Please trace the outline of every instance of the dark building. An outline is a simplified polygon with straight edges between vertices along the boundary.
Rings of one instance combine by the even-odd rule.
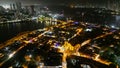
[[[21,2],[18,2],[10,4],[10,9],[12,10],[16,10],[21,11],[22,7],[22,6]]]
[[[16,10],[15,4],[13,4],[13,10]]]
[[[35,13],[35,6],[33,5],[31,5],[29,9],[30,15],[34,15]]]
[[[16,2],[16,7],[19,12],[22,8],[22,6],[21,2]]]
[[[4,12],[5,10],[6,9],[2,6],[0,6],[0,12]]]
[[[10,10],[13,10],[13,7],[11,3],[10,6]]]

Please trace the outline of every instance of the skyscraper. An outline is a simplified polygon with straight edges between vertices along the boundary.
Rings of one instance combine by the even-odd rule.
[[[35,8],[34,10],[35,6],[33,5],[31,5],[29,9],[30,14],[33,15],[35,14]]]
[[[15,4],[11,4],[13,5],[13,10],[16,10],[16,8]]]
[[[13,10],[13,7],[11,3],[10,6],[10,10]]]
[[[0,12],[4,12],[5,10],[6,9],[2,6],[0,6]]]
[[[22,6],[21,2],[16,2],[16,8],[19,12],[22,8]]]

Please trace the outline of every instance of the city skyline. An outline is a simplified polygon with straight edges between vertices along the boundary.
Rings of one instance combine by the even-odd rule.
[[[93,4],[91,3],[96,4],[102,4],[110,2],[116,3],[120,1],[118,0],[113,0],[115,1],[111,0],[0,0],[0,5],[13,3],[16,2],[20,2],[24,4],[24,5],[29,4],[58,4],[65,3],[63,4],[73,3],[77,4],[84,3],[89,3]]]
[[[0,6],[3,6],[5,8],[10,8],[10,4],[13,4],[17,2],[21,2],[23,6],[26,5],[39,4],[41,4],[39,0],[34,0],[36,1],[32,0],[0,0]]]
[[[120,0],[0,0],[0,68],[120,68]]]
[[[119,6],[120,1],[118,0],[113,0],[115,1],[111,0],[0,0],[0,6],[2,6],[7,9],[8,8],[10,8],[10,4],[16,3],[17,2],[21,2],[22,6],[31,5],[68,5],[81,6],[85,6],[88,7],[86,6],[91,7],[95,7],[106,8],[115,10],[119,10],[119,8],[120,4]]]

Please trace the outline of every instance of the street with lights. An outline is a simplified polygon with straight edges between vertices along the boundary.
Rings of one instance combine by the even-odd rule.
[[[0,0],[0,68],[120,68],[120,0],[67,0],[14,0]]]
[[[120,30],[118,29],[108,27],[90,23],[71,21],[72,20],[68,21],[59,21],[59,24],[49,27],[42,29],[35,30],[31,32],[28,32],[13,39],[6,44],[1,44],[0,49],[0,67],[4,68],[11,67],[11,68],[16,67],[31,68],[29,67],[36,68],[43,68],[51,66],[56,66],[56,68],[100,68],[117,68],[119,67],[120,49],[119,51],[120,45]]]

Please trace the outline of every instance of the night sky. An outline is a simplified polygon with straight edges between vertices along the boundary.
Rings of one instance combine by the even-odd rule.
[[[30,4],[40,4],[42,0],[0,0],[0,5],[4,5],[17,2],[21,2],[23,5]]]
[[[108,2],[108,1],[112,1],[110,2],[115,1],[117,2],[120,1],[120,0],[0,0],[0,5],[7,5],[11,3],[17,2],[18,1],[22,3],[22,5],[26,5],[35,4],[42,4],[40,5],[45,4],[54,4],[52,5],[57,4],[73,4],[71,3],[77,4],[84,3],[82,4],[86,3],[97,4],[104,4]]]
[[[62,3],[67,2],[65,3],[71,2],[76,2],[77,3],[84,2],[82,3],[86,2],[90,2],[101,3],[99,2],[103,3],[109,0],[0,0],[0,4],[11,3],[17,1],[19,1],[25,4],[37,4],[41,3],[50,4]],[[113,0],[111,0],[111,1],[112,1]],[[117,1],[118,0],[116,0],[116,1]]]

